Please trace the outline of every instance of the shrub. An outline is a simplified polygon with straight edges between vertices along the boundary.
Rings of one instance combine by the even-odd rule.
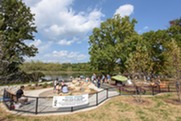
[[[48,84],[46,83],[44,83],[43,86],[43,88],[47,88]]]
[[[39,86],[42,86],[42,84],[39,84]]]
[[[28,87],[31,87],[31,84],[28,84]]]
[[[34,87],[30,87],[31,90],[34,90],[36,88]]]
[[[38,83],[36,83],[35,86],[38,87]]]
[[[53,85],[52,81],[51,83],[48,84],[51,88]]]

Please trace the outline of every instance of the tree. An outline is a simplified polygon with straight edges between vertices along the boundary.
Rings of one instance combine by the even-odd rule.
[[[143,39],[142,38],[141,36],[136,34],[127,42],[132,43],[134,43],[134,45],[130,46],[127,47],[127,50],[129,50],[129,54],[125,63],[125,64],[127,71],[130,75],[132,79],[133,85],[135,89],[136,95],[133,97],[135,98],[137,102],[142,102],[142,100],[141,96],[143,91],[146,91],[143,88],[143,83],[140,81],[138,82],[136,77],[138,76],[139,78],[139,80],[143,80],[143,76],[144,77],[151,73],[152,67],[152,60],[150,54],[148,50],[148,42]]]
[[[148,51],[148,46],[146,45],[150,44],[146,42],[148,41],[143,40],[141,36],[137,35],[138,36],[133,38],[135,39],[129,41],[135,44],[134,45],[127,49],[130,50],[129,55],[127,57],[127,61],[126,59],[125,65],[127,69],[127,70],[132,76],[133,79],[136,74],[140,76],[138,77],[145,76],[149,75],[151,71],[153,66],[152,59],[150,55],[150,51]]]
[[[169,42],[165,43],[165,45],[167,48],[163,53],[164,56],[166,61],[165,62],[165,70],[164,72],[168,75],[175,78],[176,89],[177,91],[178,100],[181,102],[181,78],[180,80],[181,74],[180,75],[181,71],[181,48],[179,47],[174,39],[172,39],[171,42]]]
[[[164,71],[164,64],[165,62],[163,54],[162,54],[166,48],[165,49],[164,43],[165,43],[170,40],[168,33],[167,34],[166,30],[160,30],[156,31],[153,31],[147,32],[143,34],[142,35],[143,39],[148,42],[147,47],[147,49],[150,54],[150,56],[152,60],[152,64],[153,64],[152,66],[151,75],[160,74]]]
[[[100,28],[94,28],[92,35],[89,38],[89,42],[90,46],[89,50],[90,58],[90,62],[92,66],[99,70],[104,70],[109,73],[110,72],[111,72],[114,70],[115,66],[119,64],[121,70],[124,70],[125,54],[123,51],[124,51],[124,41],[130,37],[135,32],[134,28],[136,21],[135,19],[130,20],[130,18],[128,17],[121,18],[119,15],[117,15],[110,19],[105,20],[107,21],[101,23]],[[119,59],[119,63],[118,61]]]
[[[23,0],[2,0],[2,2],[0,8],[0,79],[3,80],[11,80],[13,76],[19,73],[19,65],[24,61],[24,57],[29,57],[34,56],[37,52],[37,48],[36,48],[32,45],[33,46],[28,46],[25,42],[25,41],[34,40],[33,32],[37,32],[36,27],[34,23],[34,16],[35,15],[31,14],[30,8],[25,5],[22,1]]]
[[[180,48],[181,48],[181,18],[180,18],[178,19],[177,19],[170,21],[170,26],[167,30],[167,32],[170,38],[174,38]]]

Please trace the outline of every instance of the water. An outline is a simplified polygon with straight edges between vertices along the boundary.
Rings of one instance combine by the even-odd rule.
[[[43,78],[43,79],[50,80],[55,80],[56,79],[61,80],[68,81],[72,78],[75,78],[79,76],[80,77],[84,77],[84,78],[88,77],[92,77],[91,76],[92,73],[80,74],[82,73],[71,73],[73,74],[68,74],[54,75],[47,75],[44,77]]]

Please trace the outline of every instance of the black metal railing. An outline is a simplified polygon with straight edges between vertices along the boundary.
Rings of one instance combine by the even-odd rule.
[[[16,106],[14,98],[17,97],[9,91],[5,89],[4,92],[3,96],[3,100],[4,104],[9,108],[7,109],[14,110],[20,112],[24,112],[36,114],[50,113],[67,112],[72,112],[83,109],[92,107],[97,106],[109,98],[121,95],[133,95],[137,93],[137,92],[134,87],[128,87],[118,86],[120,87],[114,86],[116,87],[107,87],[102,90],[102,91],[90,94],[89,95],[89,102],[88,104],[79,106],[62,108],[53,108],[52,104],[53,100],[53,97],[40,97],[26,96],[28,99],[29,104],[21,106],[22,107],[17,108],[13,108],[13,104],[15,104]],[[151,86],[144,87],[145,92],[144,95],[154,95],[158,93],[167,92],[176,91],[173,86],[168,85],[168,87],[162,88],[158,87],[160,86],[155,87]]]
[[[17,105],[15,104],[15,100],[14,99],[16,96],[7,90],[4,90],[4,94],[3,99],[7,99],[2,101],[5,103],[4,104],[9,108],[7,109],[14,110],[20,112],[24,112],[36,114],[45,113],[63,112],[71,112],[83,109],[92,107],[97,106],[101,103],[108,99],[109,98],[113,96],[117,96],[119,95],[119,93],[115,93],[114,95],[111,94],[110,91],[111,88],[105,88],[107,89],[103,89],[102,91],[90,94],[89,95],[89,104],[85,105],[72,107],[62,108],[54,108],[52,107],[52,103],[53,97],[40,97],[26,96],[24,96],[28,98],[29,104],[25,105],[17,109],[15,105],[15,108],[12,107],[12,104]]]

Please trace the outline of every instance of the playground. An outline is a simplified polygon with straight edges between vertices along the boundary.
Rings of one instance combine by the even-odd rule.
[[[107,83],[101,83],[101,87],[99,88],[92,82],[90,81],[86,82],[85,80],[77,81],[79,80],[73,80],[73,81],[65,83],[65,84],[68,88],[67,87],[67,92],[65,93],[60,90],[63,88],[55,88],[55,89],[52,87],[35,90],[26,90],[25,93],[27,99],[28,97],[28,104],[24,105],[17,105],[14,101],[15,96],[10,89],[4,90],[4,100],[5,98],[4,103],[10,111],[11,110],[15,111],[17,112],[33,114],[50,114],[57,113],[74,112],[79,111],[85,109],[90,109],[91,107],[95,107],[99,105],[106,100],[116,96],[130,96],[137,95],[148,96],[152,96],[161,93],[170,92],[174,92],[176,91],[173,85],[169,84],[162,85],[165,83],[161,83],[158,85],[154,85],[151,83],[140,84],[139,88],[137,88],[133,85],[126,84],[124,85],[109,84]],[[76,96],[81,96],[85,94],[88,94],[88,100],[87,98],[88,103],[82,105],[58,107],[53,107],[54,96],[61,96],[65,97],[67,96],[72,98],[76,98]],[[13,104],[16,106],[12,109],[11,105]]]

